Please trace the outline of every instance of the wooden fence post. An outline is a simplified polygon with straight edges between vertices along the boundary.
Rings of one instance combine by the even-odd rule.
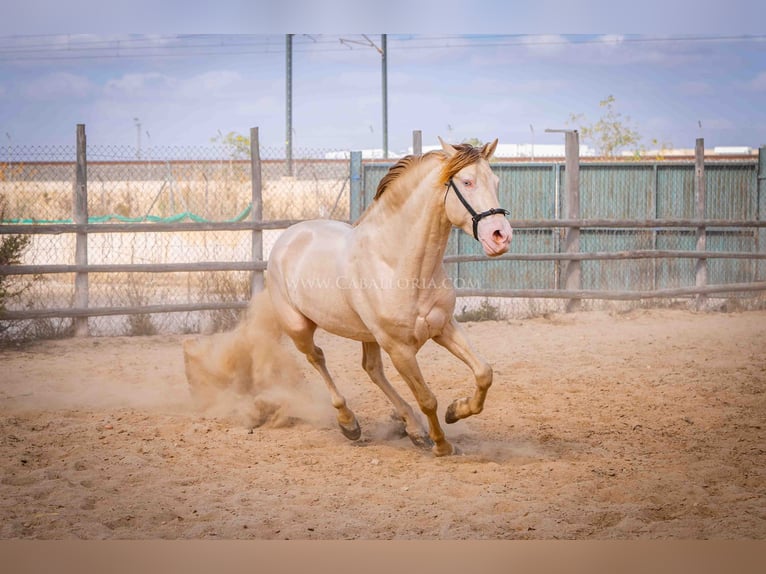
[[[251,175],[252,204],[251,213],[252,222],[261,223],[263,218],[262,185],[262,175],[259,142],[259,127],[251,127],[250,133]],[[252,232],[252,247],[251,256],[253,261],[258,262],[263,261],[263,238],[262,229],[254,228]],[[254,270],[251,276],[251,294],[254,295],[264,289],[264,272],[260,270]]]
[[[422,130],[413,130],[413,155],[422,155]]]
[[[579,162],[579,135],[577,130],[568,130],[565,134],[565,175],[566,183],[565,187],[567,212],[565,218],[575,220],[580,218]],[[576,291],[581,289],[581,262],[577,260],[569,260],[566,265],[565,274],[565,290],[570,291]],[[566,253],[573,254],[580,252],[580,227],[572,227],[567,230],[565,242]],[[582,300],[572,298],[567,303],[566,312],[572,312],[580,309]]]
[[[76,135],[76,166],[75,183],[73,193],[73,222],[78,228],[75,235],[75,265],[88,265],[87,234],[84,227],[88,222],[86,137],[84,124],[77,124]],[[89,280],[87,271],[75,272],[74,291],[74,308],[78,310],[87,310],[89,303]],[[89,336],[88,317],[75,317],[73,320],[74,332],[75,337]]]
[[[704,161],[704,138],[697,138],[695,146],[695,178],[694,183],[695,205],[695,218],[700,221],[705,219],[706,193],[706,187]],[[707,284],[707,259],[703,258],[698,258],[696,264],[696,288],[705,287]],[[704,225],[699,225],[696,231],[696,250],[703,253],[706,249],[706,230]],[[696,306],[698,310],[703,306],[708,298],[703,294],[696,295]]]

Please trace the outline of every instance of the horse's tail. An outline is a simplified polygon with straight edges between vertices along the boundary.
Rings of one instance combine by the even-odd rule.
[[[249,413],[247,424],[254,426],[262,424],[279,410],[279,401],[275,400],[274,388],[289,389],[302,381],[301,370],[295,358],[282,343],[282,331],[274,311],[268,291],[264,289],[253,296],[244,316],[236,326],[231,330],[185,341],[183,345],[185,369],[191,395],[196,407],[201,410],[213,410],[214,414],[228,414],[222,411],[234,404],[240,412],[244,403],[240,400],[243,395],[254,396],[256,400]]]
[[[283,333],[275,312],[268,289],[268,284],[266,284],[263,290],[254,294],[238,327],[246,331],[249,336],[259,337],[262,336],[269,336],[276,340],[280,339]]]

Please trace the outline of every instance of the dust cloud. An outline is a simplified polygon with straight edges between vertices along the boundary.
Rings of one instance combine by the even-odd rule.
[[[113,409],[132,409],[144,412],[192,415],[225,420],[249,428],[260,426],[288,426],[299,420],[315,426],[334,426],[334,410],[324,386],[307,380],[307,363],[278,328],[266,294],[262,293],[254,297],[243,320],[231,331],[203,336],[191,336],[181,341],[175,336],[121,337],[43,341],[4,355],[0,372],[0,406],[5,410],[16,412],[43,409],[68,410]]]
[[[287,426],[298,420],[319,425],[333,420],[332,408],[324,390],[306,382],[295,352],[291,352],[279,328],[266,291],[254,296],[244,318],[233,330],[184,341],[184,354],[185,372],[195,408],[209,416],[234,419],[237,423],[250,427],[268,426],[273,427]]]

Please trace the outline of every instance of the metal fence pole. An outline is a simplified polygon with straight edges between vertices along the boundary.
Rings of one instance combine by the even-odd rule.
[[[364,210],[364,199],[362,196],[362,153],[359,151],[351,151],[350,157],[350,221],[354,222],[359,218]]]
[[[413,130],[413,155],[422,155],[422,134],[421,130]]]
[[[551,175],[552,180],[550,188],[553,190],[553,219],[556,220],[562,219],[561,209],[562,205],[561,198],[561,166],[559,162],[554,162],[552,166]],[[566,263],[560,260],[552,261],[554,269],[553,288],[562,288],[563,266]],[[551,229],[553,251],[556,253],[561,253],[562,243],[562,231],[555,227]]]
[[[259,127],[251,127],[250,134],[251,174],[252,201],[251,216],[253,222],[260,223],[263,218],[262,185],[262,175],[259,142]],[[263,241],[262,230],[260,228],[252,230],[252,260],[256,262],[263,261]],[[264,274],[262,270],[256,270],[252,272],[251,281],[251,294],[255,294],[263,290],[264,286]]]
[[[84,124],[77,124],[76,135],[77,140],[76,145],[76,166],[75,183],[73,197],[73,223],[78,226],[85,226],[88,222],[87,185],[86,137]],[[87,310],[89,302],[89,280],[87,271],[75,273],[74,290],[74,308],[80,310]],[[75,233],[75,265],[88,265],[87,234],[83,227]],[[89,336],[88,317],[76,317],[73,321],[75,337]]]
[[[695,205],[695,216],[697,220],[705,220],[706,192],[706,188],[704,158],[704,138],[697,138],[695,146],[695,178],[694,183]],[[695,272],[696,278],[696,287],[705,287],[707,283],[707,259],[703,258],[698,258],[696,264]],[[696,229],[696,250],[703,253],[706,249],[706,230],[703,224]],[[696,295],[696,305],[698,309],[703,306],[707,298],[704,294]]]
[[[286,159],[287,175],[291,177],[294,175],[293,168],[293,126],[292,128],[293,120],[292,114],[293,106],[292,71],[293,67],[292,63],[293,59],[293,46],[292,39],[294,34],[287,34],[286,37]]]
[[[659,219],[658,207],[659,205],[659,168],[658,163],[654,163],[653,168],[652,185],[651,194],[650,213],[648,214],[650,218]],[[652,275],[651,284],[654,290],[658,289],[658,259],[653,259],[651,270]],[[658,233],[656,229],[651,230],[651,248],[656,251],[658,243]]]
[[[766,220],[766,145],[759,147],[756,189],[757,200],[756,209],[756,218],[761,221]],[[760,228],[756,235],[756,251],[760,253],[766,250],[766,229]],[[756,280],[761,280],[766,279],[766,262],[758,260],[757,265],[757,275]]]
[[[382,116],[383,148],[383,157],[388,160],[389,154],[388,131],[388,111],[387,64],[388,53],[387,48],[387,34],[381,34],[381,43],[382,81],[382,105],[383,109]]]

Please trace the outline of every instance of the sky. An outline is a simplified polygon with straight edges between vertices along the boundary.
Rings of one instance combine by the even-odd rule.
[[[422,130],[424,146],[437,143],[437,135],[454,143],[471,138],[517,144],[561,144],[564,136],[545,129],[571,129],[596,122],[605,112],[599,103],[611,95],[622,122],[641,134],[643,147],[693,148],[696,137],[704,137],[706,146],[766,146],[766,30],[757,26],[766,20],[766,11],[758,2],[696,3],[629,3],[537,2],[534,9],[514,1],[458,3],[442,0],[436,20],[426,9],[403,21],[407,3],[391,0],[385,11],[354,14],[343,1],[223,2],[207,12],[173,1],[156,5],[147,19],[151,3],[28,2],[11,3],[11,16],[0,23],[0,150],[7,146],[73,145],[77,124],[85,123],[89,144],[142,147],[145,151],[170,146],[209,146],[217,134],[247,133],[258,126],[261,146],[283,150],[286,141],[287,33],[292,34],[292,137],[295,151],[380,149],[383,144],[383,98],[382,33],[386,34],[386,86],[389,148],[394,154],[408,151],[414,130]],[[90,20],[74,17],[80,4]]]

